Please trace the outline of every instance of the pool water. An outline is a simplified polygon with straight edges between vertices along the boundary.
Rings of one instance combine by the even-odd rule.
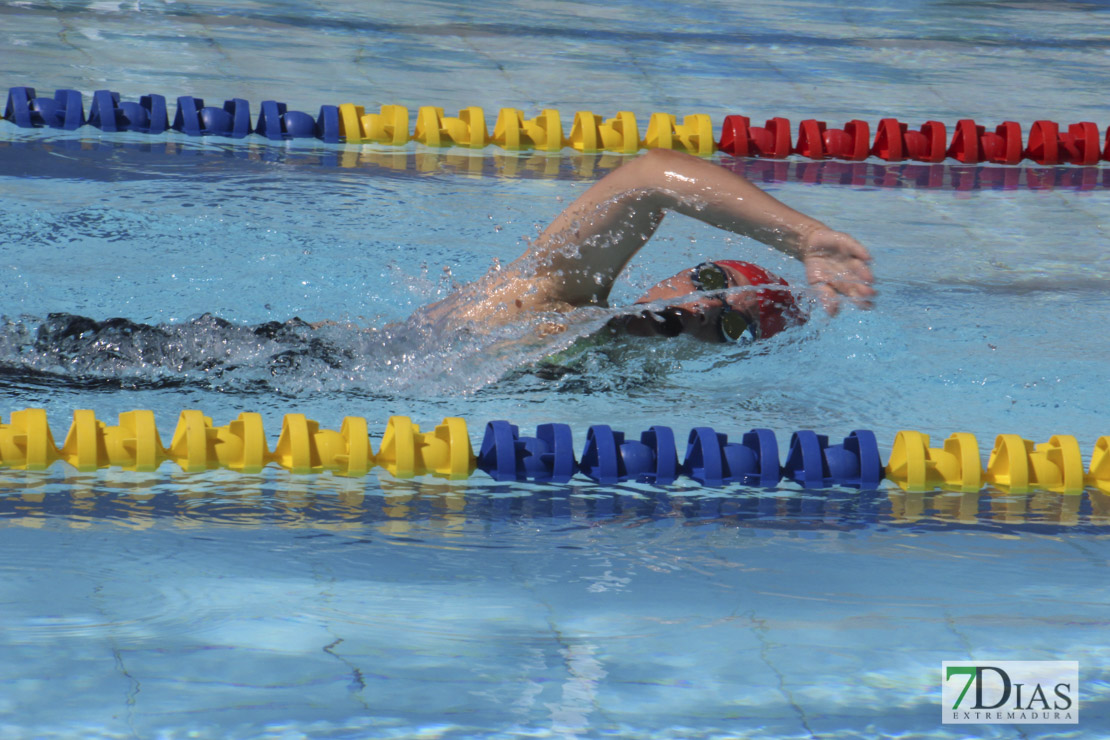
[[[1108,725],[1106,547],[1110,501],[1093,488],[1081,495],[827,490],[673,487],[495,483],[479,472],[466,481],[398,480],[377,469],[364,479],[265,473],[80,473],[60,464],[43,473],[0,470],[0,737],[652,737],[1097,736]],[[543,226],[620,157],[552,157],[295,143],[26,131],[0,122],[0,216],[6,296],[0,328],[0,417],[25,407],[46,407],[58,441],[78,407],[111,424],[127,409],[153,408],[166,443],[181,409],[199,408],[224,425],[243,411],[261,412],[273,447],[284,413],[301,412],[334,429],[345,415],[366,416],[377,446],[389,415],[404,414],[429,428],[445,416],[466,417],[476,446],[486,420],[509,419],[527,433],[546,421],[571,423],[579,451],[591,422],[636,434],[654,424],[725,431],[814,429],[838,439],[861,427],[875,430],[886,458],[897,430],[976,433],[985,454],[1000,432],[1036,440],[1073,433],[1087,456],[1105,426],[1110,272],[1102,244],[1107,198],[1104,187],[929,188],[771,176],[760,181],[781,200],[857,237],[873,251],[879,296],[874,311],[825,316],[752,347],[706,349],[685,341],[594,346],[556,373],[536,364],[605,318],[583,311],[567,335],[536,343],[528,326],[486,336],[435,337],[396,329],[416,309],[520,253]],[[1104,126],[1108,12],[1090,3],[874,3],[846,8],[835,2],[721,4],[439,3],[311,3],[13,3],[0,10],[3,84],[92,90],[283,101],[309,112],[325,103],[484,106],[490,125],[499,106],[577,110],[724,114],[907,121],[1093,120]],[[941,660],[1079,660],[1080,725],[941,725]],[[769,249],[673,216],[617,284],[612,303],[628,303],[660,278],[709,257],[748,258],[803,285],[801,267]]]

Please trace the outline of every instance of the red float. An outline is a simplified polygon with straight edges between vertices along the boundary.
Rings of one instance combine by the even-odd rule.
[[[1057,123],[1049,121],[1035,121],[1031,130],[1025,156],[1041,165],[1051,165],[1063,163],[1090,165],[1097,163],[1101,155],[1098,129],[1093,122],[1083,122],[1070,125],[1066,133],[1060,131]]]
[[[866,159],[870,152],[870,131],[868,123],[860,120],[851,120],[841,129],[827,129],[825,122],[809,119],[801,122],[798,141],[793,152],[811,159],[819,160],[827,158],[834,158],[855,161]]]
[[[1100,150],[1099,133],[1096,125],[1092,122],[1080,122],[1069,126],[1067,134],[1060,134],[1060,144],[1066,151],[1067,161],[1079,165],[1092,165],[1098,162],[1101,154]]]
[[[1012,121],[1008,121],[997,126],[994,133],[980,133],[980,140],[983,151],[988,160],[994,163],[1011,165],[1018,164],[1023,157],[1023,151],[1020,125]]]
[[[750,126],[750,120],[747,116],[731,115],[724,119],[719,149],[735,156],[772,158],[779,159],[786,158],[792,151],[789,120],[779,117],[769,119],[763,128]]]
[[[1058,124],[1054,122],[1041,120],[1035,121],[1031,129],[1026,156],[1039,164],[1053,165],[1059,163],[1059,154],[1058,150],[1059,138]]]
[[[947,151],[947,155],[961,162],[971,164],[983,162],[990,162],[1000,164],[1016,164],[1021,161],[1023,155],[1020,126],[1014,122],[1006,122],[996,127],[995,132],[987,132],[984,126],[976,125],[974,121],[969,119],[961,119],[957,124],[953,139]]]
[[[901,161],[907,159],[923,162],[936,163],[942,161],[946,155],[945,145],[946,131],[944,124],[936,121],[928,121],[917,131],[908,130],[908,125],[892,118],[885,118],[880,120],[874,144],[869,153],[887,161]]]

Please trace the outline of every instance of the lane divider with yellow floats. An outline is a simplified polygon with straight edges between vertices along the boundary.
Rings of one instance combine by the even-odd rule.
[[[108,425],[89,410],[77,410],[61,447],[56,444],[44,409],[31,408],[13,412],[7,423],[0,422],[0,467],[22,470],[43,470],[60,461],[82,472],[109,467],[152,472],[169,460],[187,472],[220,468],[255,475],[271,464],[298,474],[366,475],[376,465],[398,479],[429,475],[458,480],[481,470],[495,479],[564,482],[579,474],[603,484],[637,481],[663,486],[685,477],[707,486],[737,484],[771,489],[784,481],[812,489],[838,487],[874,490],[886,479],[909,491],[948,490],[971,492],[988,486],[1017,493],[1037,490],[1078,494],[1089,486],[1110,493],[1110,435],[1098,438],[1086,469],[1079,444],[1072,435],[1056,435],[1040,445],[1013,434],[998,435],[984,468],[977,439],[970,433],[951,434],[940,447],[933,447],[927,433],[901,430],[895,437],[887,464],[883,465],[874,433],[858,429],[838,443],[807,429],[791,434],[786,458],[780,461],[777,439],[770,429],[751,429],[735,441],[709,427],[694,427],[686,437],[685,454],[680,462],[678,439],[669,426],[653,425],[636,440],[606,425],[589,426],[582,455],[575,457],[571,426],[559,423],[539,424],[534,436],[522,436],[519,428],[505,421],[487,422],[478,454],[474,452],[464,419],[450,417],[426,432],[406,416],[390,417],[375,453],[365,417],[345,416],[338,430],[322,429],[318,423],[297,412],[285,415],[277,443],[271,450],[260,413],[244,412],[226,425],[217,426],[199,410],[181,411],[169,445],[163,445],[151,410],[136,410],[120,414],[116,425]]]
[[[782,159],[795,154],[813,160],[861,161],[872,156],[890,162],[909,161],[937,163],[950,158],[966,164],[986,163],[1014,165],[1026,159],[1041,165],[1069,164],[1090,166],[1110,159],[1110,126],[1104,132],[1090,120],[1063,125],[1045,119],[1032,122],[1025,139],[1020,123],[1008,120],[992,128],[962,118],[952,128],[932,119],[915,128],[894,118],[881,118],[873,132],[869,122],[854,118],[838,127],[816,119],[800,120],[795,139],[789,119],[774,116],[759,127],[747,116],[731,114],[722,119],[719,138],[707,113],[686,114],[681,121],[671,113],[657,112],[650,115],[642,137],[635,113],[622,110],[610,119],[586,110],[574,112],[569,134],[565,136],[560,111],[546,108],[530,119],[518,108],[501,108],[491,136],[483,108],[471,105],[450,116],[439,106],[418,107],[414,120],[407,106],[384,104],[375,112],[357,104],[323,105],[316,117],[275,100],[263,101],[257,118],[252,119],[250,103],[242,98],[227,99],[222,106],[205,105],[203,98],[179,95],[172,119],[165,95],[150,94],[128,102],[112,90],[96,90],[87,118],[82,93],[71,89],[56,90],[53,97],[41,96],[30,86],[9,87],[3,118],[22,128],[45,127],[72,130],[88,125],[106,132],[132,131],[154,135],[173,130],[192,136],[243,137],[256,134],[275,141],[312,137],[329,143],[403,145],[412,140],[430,147],[453,146],[480,150],[491,144],[510,151],[527,150],[555,153],[569,147],[583,153],[610,152],[628,154],[647,148],[679,149],[705,157],[719,151],[739,157]]]

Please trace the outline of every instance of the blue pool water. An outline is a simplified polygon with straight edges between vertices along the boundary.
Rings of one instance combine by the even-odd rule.
[[[480,474],[464,481],[288,475],[181,474],[169,463],[156,473],[0,470],[0,737],[651,737],[1100,736],[1109,726],[1105,573],[1110,502],[1093,488],[1082,495],[972,493],[728,488],[499,484]],[[1110,315],[1104,187],[1026,187],[974,189],[765,177],[776,197],[856,236],[873,251],[880,295],[874,310],[822,317],[751,349],[708,350],[683,341],[592,349],[564,374],[533,369],[566,338],[536,346],[526,327],[489,341],[471,337],[382,336],[378,330],[522,251],[531,237],[618,158],[508,156],[492,147],[482,153],[183,139],[176,135],[25,132],[0,122],[0,226],[5,293],[0,330],[0,413],[44,406],[61,441],[73,409],[89,408],[111,424],[123,410],[153,408],[166,443],[182,408],[200,408],[224,425],[242,411],[261,411],[273,446],[284,412],[300,411],[334,429],[345,415],[366,416],[377,439],[393,413],[430,426],[447,415],[467,418],[475,444],[486,420],[508,418],[527,432],[548,420],[572,423],[579,450],[590,422],[636,434],[654,423],[739,434],[755,426],[843,435],[873,428],[886,454],[898,429],[976,433],[986,453],[997,433],[1076,435],[1086,455],[1107,430],[1105,326]],[[0,76],[4,84],[168,95],[281,100],[311,112],[324,103],[484,106],[490,121],[499,106],[577,110],[727,114],[905,121],[1093,120],[1104,126],[1108,12],[1093,3],[712,3],[378,4],[135,2],[12,3],[0,9]],[[940,725],[941,660],[1079,660],[1080,726]],[[800,284],[800,267],[766,248],[672,217],[618,284],[613,303],[628,302],[661,277],[708,257],[748,257]],[[341,322],[315,331],[291,323],[260,337],[250,327],[293,319]],[[82,341],[79,318],[128,320]]]

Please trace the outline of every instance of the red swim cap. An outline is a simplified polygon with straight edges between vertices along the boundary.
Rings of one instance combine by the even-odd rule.
[[[768,288],[760,290],[756,293],[759,311],[760,338],[768,338],[790,326],[805,323],[806,315],[796,303],[790,290]],[[733,260],[715,260],[715,264],[731,268],[742,274],[752,286],[765,285],[773,285],[790,286],[785,280],[752,263]]]

